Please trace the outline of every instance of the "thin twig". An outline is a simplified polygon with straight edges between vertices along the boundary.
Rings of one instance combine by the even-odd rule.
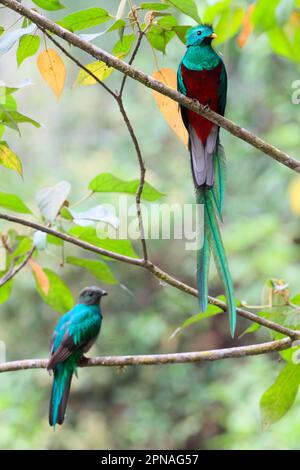
[[[139,32],[138,39],[132,54],[130,59],[128,63],[130,64],[128,65],[132,65],[134,61],[141,44],[144,34],[144,31],[140,30]],[[121,98],[123,93],[126,82],[126,81],[128,77],[126,74],[124,74],[119,92],[119,98]]]
[[[139,164],[140,168],[140,174],[139,185],[136,194],[136,204],[138,221],[139,225],[140,237],[142,245],[144,261],[147,261],[148,257],[144,226],[141,207],[141,198],[145,182],[146,168],[143,159],[139,143],[133,128],[123,104],[122,98],[117,98],[119,108],[132,140],[135,149]]]
[[[28,8],[14,0],[0,0],[0,3],[4,5],[30,20],[40,27],[49,31],[99,60],[127,75],[145,86],[154,90],[168,97],[198,114],[203,116],[212,122],[225,129],[233,135],[246,142],[282,164],[299,173],[300,173],[300,162],[293,158],[289,155],[264,141],[251,132],[247,130],[200,104],[199,102],[189,98],[173,89],[168,87],[162,83],[141,71],[134,68],[121,60],[88,42],[84,40],[79,36],[67,30],[31,9]]]
[[[141,198],[144,187],[146,175],[146,169],[142,155],[141,149],[133,127],[125,109],[122,97],[124,89],[126,83],[127,75],[124,74],[117,100],[119,107],[120,112],[123,118],[126,125],[135,149],[140,169],[140,174],[139,185],[136,194],[136,204],[140,235],[142,245],[143,253],[144,260],[147,261],[148,257],[143,218],[141,207]],[[144,34],[139,25],[139,34],[137,42],[129,61],[130,66],[133,63],[136,56],[140,47]]]
[[[145,178],[146,170],[138,140],[135,133],[124,106],[122,98],[122,93],[124,88],[125,82],[122,83],[119,94],[117,95],[92,72],[71,54],[57,41],[46,31],[42,30],[47,37],[71,60],[81,69],[85,70],[88,75],[89,75],[109,93],[116,101],[129,133],[135,149],[139,164],[140,170],[140,176],[139,185],[136,194],[136,201],[137,213],[144,260],[146,261],[148,258],[144,227],[141,208],[141,197],[145,182]],[[133,61],[137,53],[140,46],[143,34],[140,34],[139,39],[131,57],[131,61]]]
[[[213,361],[234,358],[240,358],[264,354],[284,350],[290,348],[293,344],[291,338],[284,338],[280,340],[263,343],[257,345],[253,345],[222,349],[196,352],[174,353],[166,354],[144,355],[116,356],[106,356],[89,358],[78,366],[83,367],[95,367],[104,366],[113,367],[141,365],[141,366],[150,365],[165,365],[172,364],[193,363],[205,361]],[[48,363],[48,359],[29,359],[4,363],[0,363],[0,373],[12,371],[35,369],[45,369]]]
[[[33,246],[29,251],[22,262],[14,269],[15,264],[17,260],[18,259],[13,260],[12,264],[8,271],[5,274],[0,280],[0,287],[7,283],[9,281],[17,275],[27,264],[31,258],[33,253],[35,250],[35,246]]]
[[[79,247],[85,250],[123,262],[132,265],[144,268],[153,274],[158,279],[190,295],[197,297],[199,292],[194,288],[186,284],[171,276],[156,266],[149,260],[146,262],[142,259],[130,257],[109,251],[61,232],[55,230],[35,222],[30,221],[8,214],[0,213],[0,219],[6,220],[12,222],[37,230],[47,233],[55,237]],[[259,324],[267,328],[278,332],[295,340],[300,338],[300,331],[290,329],[240,308],[237,308],[237,314],[242,317],[251,321]],[[209,303],[217,306],[225,312],[227,309],[226,304],[219,300],[209,296]]]

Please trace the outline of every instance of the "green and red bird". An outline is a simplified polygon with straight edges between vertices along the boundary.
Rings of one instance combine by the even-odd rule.
[[[84,354],[90,349],[96,340],[101,328],[102,320],[102,312],[100,306],[101,297],[108,294],[99,287],[92,286],[82,290],[79,297],[79,302],[71,310],[61,317],[54,331],[51,344],[50,356],[47,368],[48,371],[53,370],[54,377],[49,409],[49,424],[55,428],[56,424],[62,424],[64,421],[73,373],[77,374],[77,367]]]
[[[233,337],[236,324],[236,310],[234,296],[233,285],[220,232],[219,221],[222,217],[225,173],[225,155],[219,139],[219,127],[205,118],[181,106],[182,119],[189,135],[189,147],[193,179],[196,190],[197,204],[204,205],[204,229],[203,246],[198,250],[197,260],[199,299],[201,311],[205,311],[208,304],[208,276],[210,257],[210,252],[213,253],[216,265],[225,288],[228,308],[231,334]],[[216,36],[211,25],[203,24],[189,30],[187,36],[187,50],[178,68],[178,91],[208,107],[219,114],[224,115],[226,105],[227,89],[227,76],[225,67],[221,58],[212,47],[212,41]]]

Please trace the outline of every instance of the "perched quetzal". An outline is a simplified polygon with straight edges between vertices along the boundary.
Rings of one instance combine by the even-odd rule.
[[[222,217],[222,210],[224,191],[225,167],[225,155],[219,139],[219,127],[205,118],[181,106],[182,119],[189,135],[189,148],[193,178],[196,190],[197,204],[204,205],[204,235],[203,246],[199,249],[197,259],[199,299],[201,311],[206,311],[208,300],[208,277],[210,254],[212,252],[226,292],[231,334],[234,335],[236,323],[236,312],[232,282],[219,228],[219,221]],[[187,49],[178,69],[178,90],[187,96],[196,100],[219,114],[224,115],[227,93],[227,76],[225,67],[221,58],[211,46],[212,41],[216,36],[211,25],[202,24],[189,30],[187,34]]]
[[[78,304],[66,314],[62,316],[56,327],[52,338],[49,362],[47,368],[48,371],[53,370],[54,376],[49,409],[49,424],[54,427],[58,424],[62,424],[64,421],[73,373],[77,374],[77,365],[84,355],[93,345],[100,331],[102,320],[102,314],[100,306],[101,297],[108,294],[103,290],[94,286],[85,288],[81,291]]]

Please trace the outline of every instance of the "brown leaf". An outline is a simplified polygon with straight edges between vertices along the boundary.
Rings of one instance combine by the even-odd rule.
[[[188,134],[182,120],[178,104],[169,98],[153,90],[153,95],[160,110],[168,124],[171,128],[176,134],[186,147],[188,146]],[[175,71],[168,68],[164,68],[159,70],[153,74],[153,78],[174,89],[178,88],[177,87],[177,77]]]
[[[31,259],[30,261],[29,259],[29,263],[35,276],[37,281],[45,295],[47,295],[49,291],[50,283],[49,285],[49,280],[47,276],[43,270],[40,265]]]
[[[58,99],[59,99],[63,90],[65,82],[66,74],[66,70],[64,62],[56,51],[52,49],[46,49],[40,53],[37,59],[37,64],[40,72],[42,76],[46,81],[55,94]]]
[[[251,6],[250,4],[245,15],[243,19],[242,26],[243,24],[242,30],[240,34],[237,39],[237,43],[241,49],[242,48],[243,48],[248,40],[249,37],[253,29],[253,26],[251,20],[255,5],[253,3]]]

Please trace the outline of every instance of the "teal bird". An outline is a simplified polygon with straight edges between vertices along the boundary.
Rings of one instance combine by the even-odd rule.
[[[219,127],[201,116],[181,106],[182,119],[189,135],[189,147],[192,172],[196,193],[197,204],[202,204],[204,208],[204,238],[202,247],[198,250],[197,261],[199,299],[201,311],[206,311],[208,303],[208,276],[210,255],[212,251],[216,265],[225,288],[229,315],[230,330],[233,337],[236,325],[236,312],[233,285],[220,232],[219,223],[222,218],[225,172],[225,155],[219,139]],[[187,50],[178,68],[177,78],[179,91],[189,97],[197,100],[219,114],[224,115],[226,105],[227,89],[227,76],[225,67],[221,58],[212,47],[212,41],[216,36],[211,25],[202,24],[189,30],[187,34]]]
[[[50,356],[47,368],[48,371],[53,370],[54,376],[49,409],[49,422],[50,426],[55,426],[64,422],[65,415],[73,373],[77,374],[77,365],[84,355],[93,345],[100,331],[102,320],[102,314],[100,306],[101,297],[107,295],[105,291],[97,287],[92,286],[86,288],[81,291],[78,304],[71,310],[61,317],[54,331],[51,344]]]

